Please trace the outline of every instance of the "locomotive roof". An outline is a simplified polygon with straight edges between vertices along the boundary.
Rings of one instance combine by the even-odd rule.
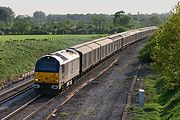
[[[75,50],[69,49],[65,49],[67,50],[63,50],[52,53],[44,56],[40,58],[40,59],[44,57],[52,57],[59,61],[61,63],[59,64],[64,64],[69,61],[76,59],[80,56],[79,55]]]
[[[60,61],[61,63],[62,64],[75,59],[79,57],[79,55],[75,50],[69,49],[64,50],[58,51],[54,53],[53,54],[61,58],[62,61]]]

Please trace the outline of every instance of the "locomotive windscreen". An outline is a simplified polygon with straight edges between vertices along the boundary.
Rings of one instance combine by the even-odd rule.
[[[54,72],[58,73],[59,71],[59,67],[60,67],[59,63],[55,58],[49,57],[44,57],[40,59],[39,59],[36,64],[35,71],[36,72]]]

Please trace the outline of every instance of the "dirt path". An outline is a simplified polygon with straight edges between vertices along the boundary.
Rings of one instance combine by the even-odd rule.
[[[77,120],[117,120],[121,119],[124,106],[125,106],[128,94],[128,92],[132,79],[138,68],[139,64],[137,57],[139,51],[147,40],[146,40],[136,43],[124,50],[120,53],[118,62],[111,68],[102,75],[95,80],[84,88],[77,94],[67,103],[58,110],[56,116],[51,119],[56,119]]]

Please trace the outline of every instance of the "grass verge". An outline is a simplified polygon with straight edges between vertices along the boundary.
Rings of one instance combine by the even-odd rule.
[[[145,103],[144,107],[139,107],[136,105],[131,106],[129,109],[130,112],[132,116],[132,120],[180,120],[180,92],[178,87],[177,89],[172,91],[170,90],[166,90],[161,87],[163,83],[163,79],[156,75],[149,75],[151,76],[147,76],[144,81],[145,95]]]

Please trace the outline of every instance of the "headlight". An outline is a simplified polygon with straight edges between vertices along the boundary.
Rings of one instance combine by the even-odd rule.
[[[39,81],[39,79],[35,79],[35,81]]]
[[[57,79],[55,80],[51,80],[54,82],[58,82],[60,80]]]
[[[41,87],[40,86],[39,84],[33,84],[32,87],[37,89]]]
[[[58,85],[51,85],[51,89],[55,90],[59,89]]]

